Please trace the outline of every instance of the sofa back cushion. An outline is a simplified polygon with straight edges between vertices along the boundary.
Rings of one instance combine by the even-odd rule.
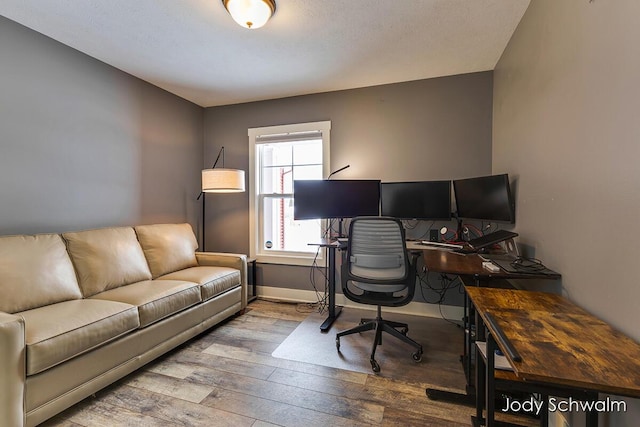
[[[0,237],[0,310],[9,313],[14,313],[60,302],[83,298],[76,279],[76,275],[62,238],[56,234],[43,234],[33,236],[27,235]]]
[[[133,227],[118,227],[75,232],[64,233],[63,237],[67,242],[67,248],[76,270],[80,287],[84,296],[87,297],[107,290],[136,282],[151,279],[151,274],[142,250],[138,242]]]
[[[195,250],[199,247],[191,225],[186,224],[160,224],[136,226],[135,230],[151,270],[154,279],[168,273],[198,265],[195,255]]]

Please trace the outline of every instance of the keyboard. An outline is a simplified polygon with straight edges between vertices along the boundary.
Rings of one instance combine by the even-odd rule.
[[[498,230],[496,231],[477,238],[468,241],[468,244],[473,248],[477,250],[503,241],[511,239],[518,236],[518,233],[513,232],[506,230]]]
[[[452,244],[439,242],[427,241],[421,241],[420,243],[421,245],[430,246],[441,247],[455,249],[459,249],[463,248],[463,246],[459,244]]]

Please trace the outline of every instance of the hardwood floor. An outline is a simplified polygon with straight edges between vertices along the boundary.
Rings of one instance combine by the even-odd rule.
[[[429,400],[425,395],[424,385],[417,381],[400,381],[378,376],[275,358],[270,355],[310,312],[297,305],[257,300],[250,304],[246,313],[232,318],[109,387],[44,423],[45,427],[146,426],[305,426],[469,426],[473,408]],[[519,424],[536,425],[534,420],[515,418]],[[429,369],[438,370],[438,360],[432,360]],[[462,340],[461,331],[451,339]],[[457,360],[458,354],[453,351],[450,356]]]

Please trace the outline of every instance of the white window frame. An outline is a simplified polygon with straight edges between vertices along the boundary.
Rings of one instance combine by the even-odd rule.
[[[262,206],[258,190],[260,176],[258,163],[260,159],[256,156],[257,146],[262,143],[257,141],[259,137],[267,135],[280,135],[307,132],[321,131],[322,137],[322,149],[323,177],[329,176],[330,168],[330,136],[331,122],[327,121],[315,122],[252,128],[248,129],[249,145],[249,184],[250,214],[250,256],[261,263],[266,263],[311,266],[315,262],[320,265],[324,265],[323,251],[319,251],[317,258],[315,253],[310,253],[283,251],[277,254],[265,253],[258,243],[262,241],[259,235],[262,228],[257,222],[262,220],[262,216],[259,210]],[[322,228],[326,230],[326,221],[323,221]]]

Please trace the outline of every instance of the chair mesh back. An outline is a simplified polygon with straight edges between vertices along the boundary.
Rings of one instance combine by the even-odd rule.
[[[406,253],[401,226],[398,222],[392,219],[378,218],[374,219],[354,219],[351,227],[349,239],[350,250],[349,254],[350,274],[368,279],[392,280],[406,278],[407,271]]]

